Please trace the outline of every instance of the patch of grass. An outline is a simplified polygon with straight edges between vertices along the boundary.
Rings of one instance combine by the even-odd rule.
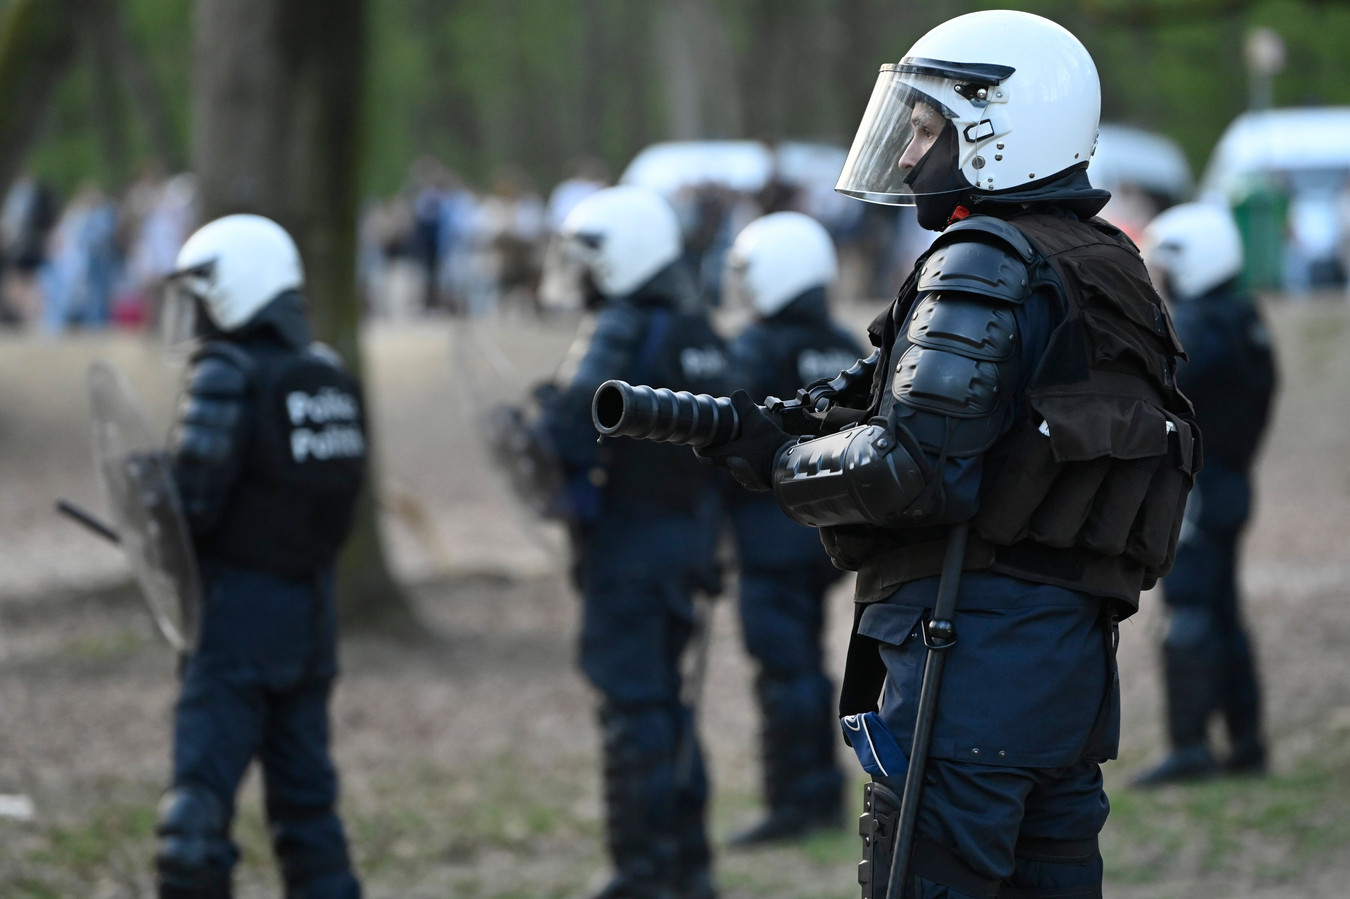
[[[1223,779],[1144,792],[1120,788],[1112,791],[1112,813],[1102,839],[1108,879],[1123,884],[1159,883],[1181,874],[1205,876],[1247,872],[1265,882],[1296,883],[1310,860],[1350,851],[1350,763],[1341,750],[1346,736],[1330,735],[1325,746],[1287,771],[1260,778],[1248,777]],[[1254,843],[1269,850],[1270,857],[1251,862],[1244,857]]]
[[[126,895],[134,894],[148,881],[153,850],[153,833],[156,811],[153,802],[118,801],[100,805],[84,815],[78,823],[38,822],[11,825],[17,832],[4,835],[9,851],[3,853],[5,864],[0,865],[0,895],[39,899],[94,894],[100,886],[115,883],[126,887]],[[6,880],[12,869],[13,880]]]
[[[124,659],[140,651],[146,644],[146,637],[129,630],[120,630],[110,633],[86,633],[75,636],[64,642],[57,652],[61,657],[71,661],[83,663],[96,663]]]

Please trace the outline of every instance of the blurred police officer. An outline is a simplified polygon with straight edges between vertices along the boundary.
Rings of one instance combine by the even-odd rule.
[[[833,686],[824,672],[822,638],[825,591],[841,576],[820,544],[816,531],[786,518],[771,495],[735,490],[727,498],[738,551],[740,621],[745,647],[758,665],[755,686],[762,718],[761,742],[763,786],[769,814],[762,822],[731,840],[734,845],[750,845],[799,836],[821,827],[841,824],[842,777],[834,756],[838,739]],[[798,212],[777,212],[755,220],[738,234],[725,263],[723,299],[734,307],[749,307],[756,319],[730,345],[734,368],[750,395],[791,397],[799,386],[836,375],[862,355],[861,344],[828,316],[826,291],[837,275],[836,248],[822,224]]]
[[[590,410],[593,395],[603,380],[618,378],[705,393],[725,389],[727,354],[700,307],[690,274],[681,263],[681,233],[674,211],[657,193],[625,186],[603,189],[580,201],[567,217],[549,252],[550,284],[567,283],[556,269],[572,269],[595,316],[579,335],[555,398],[543,408],[543,423],[568,476],[568,497],[576,544],[576,575],[584,602],[580,652],[581,669],[599,692],[609,847],[617,874],[599,895],[605,899],[690,899],[714,895],[704,818],[708,786],[690,709],[681,699],[680,659],[693,631],[695,589],[711,589],[715,510],[710,504],[710,472],[679,447],[619,440],[598,447]]]
[[[1154,281],[1169,303],[1177,331],[1187,350],[1188,360],[1178,371],[1178,382],[1195,405],[1197,419],[1203,431],[1205,463],[1189,499],[1175,565],[1162,585],[1171,620],[1162,647],[1170,753],[1155,767],[1139,776],[1135,785],[1149,786],[1210,776],[1222,770],[1206,743],[1210,718],[1222,714],[1231,749],[1221,768],[1233,772],[1263,772],[1267,761],[1260,726],[1260,694],[1250,642],[1242,621],[1237,590],[1238,541],[1250,514],[1252,500],[1251,467],[1269,417],[1276,379],[1271,340],[1254,301],[1236,286],[1242,267],[1242,244],[1237,228],[1227,207],[1195,203],[1173,207],[1155,218],[1143,233],[1142,249]]]
[[[174,722],[173,787],[161,803],[157,865],[160,899],[222,899],[231,895],[231,872],[239,854],[230,837],[237,787],[253,758],[261,762],[267,817],[288,898],[351,899],[360,895],[336,809],[337,781],[329,750],[328,701],[337,669],[333,560],[349,529],[365,463],[364,417],[359,386],[330,349],[312,342],[304,306],[302,265],[295,243],[278,224],[257,215],[231,215],[203,226],[182,247],[170,282],[186,311],[197,313],[195,332],[202,342],[193,355],[171,447],[174,471],[199,558],[205,600],[200,645],[186,660]]]
[[[856,623],[842,690],[845,733],[872,777],[865,799],[863,895],[886,896],[928,642],[946,644],[943,628],[928,628],[946,552],[969,528],[954,616],[918,800],[915,841],[897,894],[914,897],[1101,896],[1102,864],[1096,840],[1108,811],[1099,763],[1116,755],[1119,721],[1115,658],[1116,619],[1134,612],[1140,595],[1170,564],[1196,449],[1189,404],[1175,388],[1174,367],[1181,350],[1136,249],[1118,229],[1094,217],[1109,195],[1090,186],[1085,170],[1096,141],[1100,99],[1096,66],[1075,36],[1046,19],[1020,12],[985,11],[952,19],[922,37],[899,64],[884,66],[836,189],[865,201],[916,204],[919,223],[941,233],[869,333],[878,355],[808,393],[820,412],[820,436],[795,443],[741,391],[732,396],[743,426],[738,440],[702,454],[726,465],[743,483],[773,490],[780,505],[797,520],[816,526],[837,564],[857,570]]]

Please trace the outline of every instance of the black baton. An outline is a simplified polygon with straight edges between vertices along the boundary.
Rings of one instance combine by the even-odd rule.
[[[56,511],[67,516],[83,526],[93,533],[113,544],[121,544],[120,535],[111,527],[99,520],[95,516],[71,502],[60,498],[55,504]]]
[[[887,899],[900,899],[904,893],[904,880],[907,876],[914,842],[918,810],[946,653],[956,640],[953,620],[969,528],[968,521],[954,526],[948,534],[937,598],[931,619],[924,625],[924,639],[927,650],[909,764],[906,774],[886,895]]]

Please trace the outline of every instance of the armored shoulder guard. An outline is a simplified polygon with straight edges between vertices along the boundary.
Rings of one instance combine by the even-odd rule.
[[[1015,393],[1023,374],[1017,308],[1030,293],[1028,266],[1035,252],[1015,228],[999,220],[980,217],[957,223],[965,227],[944,234],[921,263],[915,283],[915,296],[907,325],[899,335],[890,357],[893,367],[880,409],[907,427],[927,450],[951,457],[975,456],[985,451],[1004,430],[1009,400]]]
[[[185,394],[181,402],[171,447],[175,474],[186,514],[195,532],[207,531],[220,512],[230,485],[240,468],[249,425],[247,412],[252,378],[256,365],[246,351],[230,343],[220,341],[207,344],[194,355]]]

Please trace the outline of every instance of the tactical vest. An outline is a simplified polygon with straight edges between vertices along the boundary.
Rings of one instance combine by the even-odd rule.
[[[1046,350],[1029,378],[1020,408],[1010,410],[1013,426],[980,448],[975,434],[971,448],[984,453],[979,507],[965,559],[966,569],[987,570],[1120,601],[1122,615],[1137,609],[1139,595],[1171,567],[1187,494],[1201,460],[1192,407],[1175,385],[1176,359],[1184,356],[1168,316],[1151,285],[1137,250],[1121,232],[1098,218],[1084,223],[1036,213],[1005,222],[962,221],[974,240],[1003,240],[1026,262],[1029,292],[1062,300]],[[946,529],[823,528],[821,537],[839,565],[858,570],[857,599],[864,602],[885,598],[903,583],[939,572]],[[893,314],[873,323],[873,341],[887,352],[920,293],[913,277],[902,289]],[[881,364],[873,391],[873,409],[880,407],[892,365]]]
[[[364,475],[367,448],[364,406],[358,383],[323,350],[296,351],[270,347],[249,349],[256,365],[250,384],[254,423],[240,473],[223,510],[221,521],[198,549],[205,558],[285,577],[304,577],[331,562],[350,530],[356,498]]]
[[[641,440],[604,440],[596,466],[603,472],[603,509],[616,510],[690,513],[696,510],[703,500],[701,487],[709,481],[712,473],[708,466],[702,465],[687,447]],[[704,315],[659,308],[649,310],[647,325],[631,371],[616,375],[632,382],[715,395],[725,395],[729,364],[725,346]]]

